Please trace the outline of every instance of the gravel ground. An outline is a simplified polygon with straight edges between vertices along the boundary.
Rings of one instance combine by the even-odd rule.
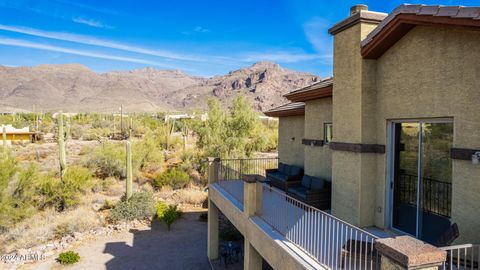
[[[165,224],[158,222],[154,222],[151,228],[147,227],[89,241],[74,250],[80,254],[82,260],[74,265],[65,267],[55,262],[55,256],[42,262],[22,267],[22,269],[62,269],[77,270],[81,269],[90,270],[103,269],[114,270],[166,269],[170,270],[183,269],[207,270],[211,269],[206,253],[207,249],[207,223],[198,220],[201,212],[187,212],[182,215],[181,219],[172,225],[171,231],[167,231]]]

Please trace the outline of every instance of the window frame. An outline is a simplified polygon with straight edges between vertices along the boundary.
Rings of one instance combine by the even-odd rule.
[[[324,123],[324,129],[323,131],[324,143],[326,145],[333,141],[333,123],[331,122],[328,122]],[[327,130],[329,126],[330,128],[330,139],[326,138],[328,137],[328,132]]]

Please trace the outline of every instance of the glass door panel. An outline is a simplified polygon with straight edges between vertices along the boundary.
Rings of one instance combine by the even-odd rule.
[[[396,229],[415,236],[417,235],[417,201],[418,179],[418,160],[420,123],[395,123],[394,168],[394,182],[393,205],[393,215],[392,226]]]
[[[445,230],[450,226],[451,206],[452,162],[450,155],[453,139],[453,123],[444,122],[442,123],[422,123],[421,154],[421,179],[422,185],[421,208],[420,219],[419,238],[430,243],[434,243]]]

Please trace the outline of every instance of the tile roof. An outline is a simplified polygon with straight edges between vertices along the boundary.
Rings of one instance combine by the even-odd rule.
[[[366,38],[361,42],[361,46],[364,47],[370,43],[385,27],[387,25],[399,15],[402,14],[418,15],[423,16],[441,17],[480,20],[480,7],[449,6],[431,5],[417,5],[403,4],[398,7],[383,20],[380,23],[372,32],[368,34]]]
[[[296,113],[291,115],[301,115],[301,111],[305,109],[305,103],[301,102],[291,102],[293,103],[289,103],[276,107],[264,112],[267,116],[271,116],[275,117],[282,116],[288,116],[290,111],[291,112],[296,112]]]
[[[291,94],[294,94],[306,92],[313,90],[315,90],[329,86],[333,85],[333,77],[330,77],[325,79],[310,85],[306,87],[300,88],[292,91],[284,95],[285,96],[287,96]]]

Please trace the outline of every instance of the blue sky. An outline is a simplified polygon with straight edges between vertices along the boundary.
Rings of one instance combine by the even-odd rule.
[[[327,34],[328,28],[348,15],[350,6],[359,3],[367,4],[372,11],[389,12],[404,2],[398,1],[357,1],[343,0],[339,1],[309,0],[247,0],[197,1],[193,0],[155,1],[138,0],[134,1],[52,0],[0,0],[0,64],[10,66],[31,66],[46,63],[52,64],[81,63],[98,72],[135,69],[150,66],[160,69],[179,69],[193,75],[204,76],[220,75],[261,60],[274,61],[288,68],[309,72],[325,77],[332,74],[332,37]],[[446,1],[410,1],[409,3],[480,6],[480,0]]]

